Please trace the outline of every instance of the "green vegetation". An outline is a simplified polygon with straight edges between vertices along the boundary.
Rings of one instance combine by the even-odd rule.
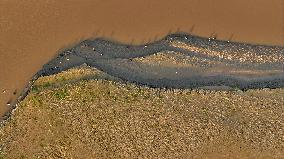
[[[4,159],[4,155],[0,150],[0,159]]]
[[[41,105],[42,103],[42,101],[41,96],[40,96],[37,94],[34,95],[30,97],[32,99],[30,99],[33,103],[35,105]]]
[[[59,90],[55,92],[55,96],[58,100],[62,100],[63,99],[70,94],[68,92],[66,89],[62,89],[64,90]]]

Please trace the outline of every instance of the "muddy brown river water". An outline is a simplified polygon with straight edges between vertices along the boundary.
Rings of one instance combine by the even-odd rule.
[[[214,1],[208,0],[182,0],[178,1],[170,0],[161,0],[157,1],[147,0],[142,1],[134,0],[84,0],[70,1],[64,0],[60,1],[52,0],[41,1],[31,0],[22,1],[16,0],[0,0],[0,109],[0,116],[9,109],[6,103],[17,97],[30,79],[38,70],[61,50],[85,39],[99,37],[104,37],[125,43],[134,44],[141,44],[146,43],[160,39],[169,33],[180,32],[185,32],[195,35],[206,37],[216,37],[217,39],[234,41],[264,45],[284,45],[284,0],[230,0],[218,0]]]

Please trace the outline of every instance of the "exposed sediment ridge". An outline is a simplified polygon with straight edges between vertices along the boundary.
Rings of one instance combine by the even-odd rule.
[[[154,43],[141,46],[130,46],[107,41],[103,39],[87,40],[82,42],[73,48],[62,52],[55,58],[47,64],[39,71],[38,75],[48,75],[60,72],[69,68],[86,63],[87,65],[95,67],[109,74],[131,82],[147,85],[153,87],[180,88],[196,88],[206,86],[227,86],[242,89],[269,88],[276,88],[284,86],[284,48],[275,46],[261,46],[212,40],[180,34],[166,36],[163,40]],[[182,55],[176,61],[187,60],[194,66],[186,66],[182,67],[173,63],[166,66],[157,64],[148,64],[134,59],[139,58],[145,58],[151,55],[156,55],[162,52],[171,55],[170,53],[178,53]],[[194,58],[200,61],[194,63],[190,61],[190,58]],[[210,63],[210,67],[208,64],[199,65],[203,63]],[[254,72],[249,74],[246,72]]]
[[[208,39],[182,34],[172,34],[159,41],[149,44],[139,46],[127,45],[110,41],[103,39],[86,40],[73,47],[62,52],[56,57],[49,62],[36,74],[18,99],[19,102],[26,96],[34,80],[41,76],[51,75],[61,72],[70,68],[84,64],[94,67],[110,75],[121,79],[127,81],[152,87],[166,88],[191,89],[199,88],[214,89],[221,88],[246,90],[248,89],[271,88],[277,88],[284,87],[284,47],[274,46],[266,46],[254,45]],[[166,61],[161,57],[166,54],[168,59],[172,59],[174,61],[167,61],[167,64],[157,61]],[[16,101],[10,105],[16,105]],[[147,58],[148,61],[142,60]]]

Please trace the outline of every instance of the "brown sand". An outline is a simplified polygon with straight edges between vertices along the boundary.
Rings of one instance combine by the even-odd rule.
[[[218,39],[273,45],[284,45],[283,22],[284,17],[283,10],[283,0],[237,0],[233,1],[221,0],[216,1],[196,0],[182,0],[178,2],[171,0],[156,1],[150,0],[141,1],[125,0],[109,0],[105,1],[101,0],[86,0],[70,1],[64,0],[60,1],[52,0],[43,1],[29,0],[24,1],[14,0],[0,0],[0,94],[0,116],[7,110],[6,103],[11,99],[15,97],[12,93],[18,94],[33,74],[40,69],[40,67],[56,54],[58,50],[86,38],[93,37],[102,36],[129,43],[143,43],[155,40],[171,32],[181,31],[190,33],[201,36],[208,37],[215,33]]]

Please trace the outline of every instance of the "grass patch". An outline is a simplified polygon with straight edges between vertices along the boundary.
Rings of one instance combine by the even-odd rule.
[[[52,86],[52,83],[48,82],[46,82],[41,85],[36,85],[32,86],[31,91],[31,92],[36,93],[41,91],[41,90],[49,87]]]
[[[69,94],[67,90],[65,89],[61,90],[57,90],[59,91],[55,92],[55,98],[57,98],[59,100],[65,99],[68,95],[69,97]]]
[[[134,158],[165,155],[171,158],[179,158],[181,153],[187,155],[202,152],[207,153],[221,149],[225,152],[232,152],[236,147],[229,148],[232,143],[239,147],[246,147],[237,151],[239,154],[251,151],[258,153],[255,147],[267,148],[261,145],[267,145],[271,147],[280,147],[282,111],[283,107],[283,89],[265,91],[257,90],[241,96],[234,91],[217,91],[160,89],[144,87],[129,83],[115,82],[101,79],[65,82],[61,83],[54,79],[59,75],[41,78],[33,90],[37,93],[30,93],[14,113],[10,120],[0,130],[0,145],[5,145],[5,149],[0,149],[0,158],[44,158],[48,156],[55,158],[74,158],[81,156],[88,158],[102,158],[108,156],[114,158],[129,157]],[[267,136],[271,140],[257,140]],[[130,149],[119,150],[128,145]],[[272,126],[276,129],[270,132]],[[244,134],[244,130],[248,132],[255,132]],[[75,77],[80,80],[80,75]],[[249,122],[253,126],[247,126]],[[125,157],[121,153],[127,153]],[[279,148],[274,151],[280,152]],[[238,136],[242,134],[247,136]]]
[[[32,86],[31,91],[32,93],[36,93],[40,91],[40,88],[37,86]]]
[[[51,86],[51,83],[49,82],[44,83],[41,87],[43,88],[46,88]]]
[[[33,95],[32,97],[31,95],[31,100],[35,106],[36,104],[38,106],[43,104],[41,103],[43,103],[41,98],[39,98],[41,97],[37,95]]]

